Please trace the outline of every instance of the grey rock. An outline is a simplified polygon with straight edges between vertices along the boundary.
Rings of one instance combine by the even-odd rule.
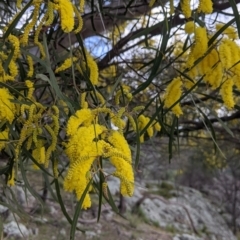
[[[4,234],[8,237],[13,237],[15,239],[26,239],[30,234],[29,230],[21,223],[18,223],[14,221],[12,221],[4,225]]]
[[[195,232],[207,237],[212,240],[216,239],[219,240],[236,240],[236,238],[228,227],[222,216],[218,212],[216,208],[205,198],[202,195],[199,191],[189,188],[185,187],[181,187],[173,192],[176,197],[167,200],[160,196],[154,195],[149,195],[141,201],[140,206],[140,210],[146,219],[150,222],[157,224],[161,227],[166,228],[172,228],[178,232],[187,234]]]
[[[174,240],[204,240],[204,238],[200,238],[196,236],[187,234],[178,234],[174,236],[173,239]]]

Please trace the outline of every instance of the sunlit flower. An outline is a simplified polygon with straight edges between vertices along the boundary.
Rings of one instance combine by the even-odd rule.
[[[15,115],[16,110],[15,105],[15,104],[10,101],[14,99],[13,97],[6,88],[0,88],[0,121],[3,121],[6,120],[10,122],[8,123],[12,123],[13,120]]]
[[[192,34],[193,33],[195,29],[195,25],[194,21],[188,21],[185,25],[185,32],[188,34]]]
[[[231,26],[227,27],[223,32],[223,35],[224,33],[227,37],[228,35],[228,38],[233,39],[237,39],[238,36],[236,28],[235,28]],[[216,30],[218,31],[223,27],[225,27],[225,24],[221,23],[217,23],[216,26]]]
[[[190,18],[191,16],[191,15],[190,0],[181,0],[180,5],[181,3],[181,7],[183,14],[186,18]]]
[[[56,73],[63,71],[71,67],[73,63],[77,61],[78,59],[75,57],[71,57],[69,58],[68,58],[63,62],[61,66],[56,69],[55,72]]]
[[[5,131],[0,131],[0,151],[6,147],[7,141],[5,140],[8,140],[8,132],[10,131],[7,130],[3,130]]]
[[[59,7],[61,23],[61,27],[64,32],[68,33],[72,31],[74,27],[74,11],[73,6],[71,2],[72,1],[66,0],[59,0]]]
[[[234,107],[235,103],[233,97],[233,87],[234,83],[232,78],[228,78],[230,79],[224,80],[226,81],[222,84],[220,93],[221,93],[222,98],[225,105],[228,109],[232,109]]]
[[[208,14],[212,13],[213,9],[213,4],[212,0],[199,0],[198,12],[202,12],[206,14]]]
[[[172,111],[178,118],[182,113],[182,111],[180,107],[180,105],[178,102],[173,108],[172,105],[178,101],[181,96],[182,92],[181,88],[182,84],[181,78],[179,77],[176,78],[175,77],[167,87],[165,95],[164,107],[167,108],[168,108],[172,107]]]

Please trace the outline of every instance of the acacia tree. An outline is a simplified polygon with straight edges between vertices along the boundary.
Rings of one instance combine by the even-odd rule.
[[[0,150],[7,160],[2,164],[0,173],[5,177],[4,188],[14,185],[18,181],[22,181],[33,195],[38,197],[28,180],[27,173],[39,169],[46,178],[50,178],[56,189],[56,196],[67,219],[72,224],[71,237],[73,239],[80,210],[92,206],[89,192],[93,187],[99,196],[99,210],[104,196],[114,210],[118,212],[106,183],[110,175],[120,179],[120,193],[125,196],[132,196],[134,189],[134,169],[138,170],[140,144],[155,134],[169,137],[169,158],[172,158],[172,148],[179,137],[186,137],[197,130],[205,129],[217,149],[218,132],[224,130],[233,139],[238,139],[238,132],[233,132],[231,128],[238,129],[238,122],[233,125],[226,124],[240,117],[239,107],[240,71],[240,49],[238,43],[240,28],[237,1],[222,1],[200,0],[191,5],[189,0],[173,1],[130,1],[118,2],[54,0],[7,1],[1,1],[0,84]],[[62,200],[59,183],[62,177],[64,190],[74,192],[78,201],[74,217],[69,216]],[[104,168],[106,162],[110,162],[116,168],[113,173]],[[129,144],[135,147],[136,157],[133,161]],[[62,154],[66,154],[68,161],[59,161]]]

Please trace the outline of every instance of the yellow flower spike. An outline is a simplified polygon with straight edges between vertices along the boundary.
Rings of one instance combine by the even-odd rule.
[[[51,116],[53,121],[53,127],[54,125],[53,129],[55,136],[58,136],[60,126],[59,125],[59,116],[55,116],[53,115]]]
[[[34,104],[32,104],[29,109],[28,114],[28,118],[25,123],[26,126],[32,124],[33,120],[34,109],[35,111],[36,109],[36,105]]]
[[[238,36],[236,28],[235,28],[231,26],[230,26],[224,30],[223,33],[223,34],[227,35],[227,37],[234,40],[238,38]],[[216,26],[215,25],[217,31],[218,31],[224,26],[226,25],[222,23],[217,23]]]
[[[110,157],[110,162],[115,166],[116,170],[113,175],[120,178],[121,182],[120,190],[122,195],[127,196],[132,196],[134,188],[134,176],[132,167],[131,162],[131,152],[129,147],[125,139],[121,134],[116,131],[111,131],[111,135],[107,138],[107,140],[110,144],[102,140],[98,141],[100,142],[98,143],[102,145],[103,157]],[[112,144],[113,146],[109,145]]]
[[[128,119],[134,131],[136,132],[136,124],[134,119],[133,116],[126,112],[124,114]]]
[[[19,57],[20,51],[20,44],[19,39],[15,36],[11,34],[8,36],[8,39],[11,43],[13,45],[14,51],[12,59],[15,60]]]
[[[152,135],[154,134],[152,125],[150,125],[147,129],[148,136],[150,137],[154,136]],[[150,118],[148,117],[146,117],[147,123],[148,124],[150,120]]]
[[[231,50],[227,42],[223,40],[220,45],[219,48],[219,57],[222,64],[223,68],[228,69],[232,66],[232,61]]]
[[[70,117],[68,122],[66,131],[68,136],[75,134],[80,125],[81,125],[86,121],[93,120],[94,118],[94,117],[91,110],[89,109],[81,109],[76,112],[75,115],[74,115]]]
[[[171,82],[167,87],[164,99],[165,99],[164,103],[164,107],[166,108],[170,108],[174,103],[178,101],[181,96],[182,92],[181,90],[182,82],[180,77],[176,77],[178,78],[174,78]],[[174,114],[178,117],[182,114],[183,114],[181,109],[179,103],[178,103],[171,109]]]
[[[86,156],[90,155],[91,157],[94,153],[93,152],[93,148],[99,147],[99,141],[96,141],[99,135],[103,133],[106,130],[104,126],[97,124],[91,124],[91,125],[87,127],[83,126],[78,128],[75,133],[74,135],[70,136],[69,142],[65,145],[65,151],[67,155],[69,158],[70,162],[74,162],[74,161],[82,156]],[[99,149],[97,148],[97,150],[101,151],[100,147]],[[97,152],[95,156],[98,154]],[[99,154],[100,156],[100,151]],[[95,151],[96,152],[96,148]]]
[[[28,91],[27,98],[32,99],[34,90],[35,90],[34,87],[34,85],[32,81],[28,80],[26,80],[25,83],[28,88]]]
[[[191,68],[193,66],[194,62],[194,61],[203,56],[206,52],[208,48],[208,40],[206,28],[198,27],[196,27],[195,30],[195,43],[191,49],[191,51],[188,58],[186,65],[187,68]]]
[[[39,140],[36,145],[36,149],[33,150],[32,155],[35,160],[40,164],[44,164],[46,161],[46,153],[43,141]]]
[[[129,101],[133,100],[132,99],[132,94],[128,92],[130,91],[123,88],[123,92],[121,89],[116,92],[115,99],[115,104],[118,105],[120,104],[120,98],[122,95],[123,93],[124,95],[128,100]]]
[[[33,131],[32,139],[35,145],[37,145],[38,139],[37,141],[38,131],[39,128],[35,128]]]
[[[13,59],[12,59],[9,64],[9,69],[10,75],[14,80],[18,74],[18,69],[17,65]]]
[[[109,199],[108,192],[108,186],[107,182],[103,182],[102,185],[102,190],[104,195],[106,199]]]
[[[190,18],[191,16],[191,15],[190,0],[181,0],[180,5],[181,5],[181,9],[183,14],[186,18]]]
[[[0,131],[0,151],[3,150],[6,146],[7,145],[7,141],[5,140],[8,140],[8,136],[9,130],[7,129],[8,130]]]
[[[34,44],[37,45],[40,51],[40,52],[43,60],[46,56],[46,54],[44,50],[43,46],[39,41],[39,35],[42,29],[44,24],[45,24],[45,20],[47,19],[48,15],[46,12],[45,14],[41,20],[39,25],[37,26],[34,36]]]
[[[56,69],[55,72],[56,73],[63,71],[71,67],[73,63],[75,63],[78,59],[75,57],[71,57],[69,58],[68,58],[63,62],[61,66]]]
[[[27,56],[28,71],[27,76],[28,77],[30,78],[33,77],[34,69],[33,60],[31,56]]]
[[[70,167],[66,177],[65,177],[63,185],[65,191],[69,191],[70,192],[75,191],[78,200],[80,199],[89,181],[89,176],[88,178],[87,174],[90,170],[92,164],[96,158],[97,154],[95,145],[91,145],[93,146],[89,148],[90,154],[86,157],[83,160],[81,156],[76,160],[74,162],[70,163]],[[85,209],[91,206],[91,200],[89,194],[87,193],[83,203],[82,208]],[[84,129],[87,130],[87,128]],[[89,188],[88,191],[90,190]]]
[[[134,192],[134,184],[131,180],[130,182],[129,179],[124,175],[117,171],[113,173],[113,176],[118,177],[121,181],[120,191],[123,196],[132,196]]]
[[[216,67],[213,68],[213,71],[210,72],[205,75],[204,80],[206,82],[210,84],[213,90],[214,89],[215,89],[219,87],[222,81],[223,75],[223,68],[221,63],[218,63]]]
[[[144,106],[136,106],[138,107],[134,107],[132,111],[133,112],[137,112],[142,110],[146,107]]]
[[[185,25],[185,31],[187,34],[191,34],[194,33],[195,29],[195,25],[194,21],[188,21]]]
[[[72,31],[74,27],[74,13],[73,4],[68,0],[59,0],[59,8],[61,23],[61,27],[64,32],[68,33]]]
[[[54,9],[54,4],[50,1],[48,1],[47,14],[47,21],[45,21],[44,25],[47,26],[51,25],[53,23],[54,17],[54,11],[53,13]]]
[[[30,32],[35,25],[37,21],[39,14],[39,13],[41,2],[37,1],[34,1],[33,3],[34,7],[32,19],[32,21],[25,27],[23,37],[22,35],[21,42],[24,46],[28,44],[28,40],[29,38]]]
[[[84,12],[85,0],[80,0],[80,11],[81,13]]]
[[[84,92],[80,94],[80,104],[81,108],[84,108],[85,101],[87,93],[88,92]]]
[[[56,159],[54,159],[53,166],[53,174],[55,179],[59,178],[58,177],[58,160]]]
[[[57,137],[54,132],[52,128],[48,125],[45,125],[45,128],[49,133],[52,139],[50,146],[48,147],[46,152],[45,167],[47,168],[49,164],[49,160],[52,152],[56,149],[57,141]]]
[[[102,156],[105,158],[111,158],[115,157],[120,158],[124,160],[129,164],[131,165],[131,159],[130,159],[127,157],[121,152],[113,148],[112,147],[109,151],[109,152],[102,153],[104,154]]]
[[[211,14],[213,11],[213,4],[212,0],[199,0],[199,5],[197,10],[198,12],[202,12],[206,14]]]
[[[87,65],[90,71],[90,77],[89,75],[90,80],[93,85],[97,85],[98,84],[99,72],[97,64],[93,58],[89,53],[86,53],[86,55]]]
[[[74,31],[75,35],[76,34],[82,30],[83,25],[83,21],[80,13],[75,5],[73,5],[74,9],[74,11],[75,15],[78,20],[78,25],[76,29]]]
[[[11,124],[14,119],[16,111],[16,106],[10,101],[14,99],[14,98],[6,88],[0,88],[0,121],[6,120],[10,122]]]
[[[159,132],[161,131],[161,126],[159,122],[155,121],[153,127],[154,125],[154,129]]]
[[[101,104],[102,105],[106,104],[105,103],[105,100],[102,95],[101,93],[100,95],[100,93],[96,91],[95,93],[97,97]]]
[[[59,117],[59,110],[57,106],[55,104],[54,106],[53,104],[52,109],[57,117]]]
[[[123,120],[121,118],[124,112],[126,111],[124,107],[122,108],[120,108],[118,112],[114,117],[112,120],[115,126],[119,128],[119,130],[121,133],[122,135],[122,131],[125,125],[125,121],[123,124],[122,122]]]
[[[232,78],[228,79],[222,84],[220,92],[224,103],[225,105],[228,109],[232,109],[234,107],[235,103],[233,97],[233,87],[234,83]]]
[[[25,124],[22,128],[20,133],[20,137],[17,143],[15,152],[15,156],[16,160],[18,159],[20,151],[21,148],[23,143],[26,139],[28,135],[29,131],[28,126]]]
[[[15,179],[14,181],[15,176],[15,172],[14,168],[12,168],[12,172],[11,175],[8,175],[8,179],[7,184],[9,186],[15,186]]]
[[[144,129],[147,124],[147,120],[145,116],[141,114],[138,118],[137,120],[138,128],[139,132],[140,132]],[[143,143],[144,141],[144,134],[140,135],[140,143]]]
[[[111,134],[108,138],[108,140],[115,148],[124,153],[124,155],[126,155],[130,160],[131,158],[131,151],[127,142],[123,135],[122,135],[117,131],[112,130],[111,133]]]
[[[33,136],[29,136],[27,140],[26,147],[27,150],[31,150],[30,149],[32,145],[33,140]]]

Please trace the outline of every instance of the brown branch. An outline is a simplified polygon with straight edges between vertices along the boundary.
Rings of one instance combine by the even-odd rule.
[[[186,127],[181,127],[179,130],[178,128],[178,132],[189,132],[204,129],[205,127],[204,123],[203,122],[199,122],[186,120],[184,121],[180,121],[179,124],[185,124],[188,126]],[[214,123],[219,122],[219,119],[224,122],[227,122],[236,119],[240,119],[240,111],[238,111],[229,116],[225,116],[218,118],[209,118],[208,121],[213,124]],[[193,126],[190,126],[191,125]]]

